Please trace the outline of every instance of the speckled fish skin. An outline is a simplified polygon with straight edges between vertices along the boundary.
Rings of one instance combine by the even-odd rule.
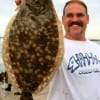
[[[5,32],[3,44],[3,58],[5,65],[7,69],[8,74],[14,86],[18,88],[22,91],[28,91],[32,93],[38,93],[43,89],[44,89],[51,79],[56,71],[58,69],[63,57],[63,33],[62,29],[61,24],[57,16],[51,0],[21,0],[23,1],[22,4],[18,7],[17,12],[11,19],[9,22]]]

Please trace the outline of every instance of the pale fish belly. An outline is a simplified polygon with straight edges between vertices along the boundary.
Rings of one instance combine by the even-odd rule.
[[[9,22],[5,32],[3,43],[3,59],[9,78],[10,78],[13,85],[22,91],[22,95],[20,99],[21,100],[32,100],[32,97],[28,97],[33,93],[36,94],[38,93],[46,87],[50,81],[57,70],[58,69],[63,57],[63,33],[62,29],[61,24],[57,16],[51,0],[27,0],[25,1],[23,0],[23,4],[17,9],[17,13],[13,16]],[[27,98],[25,99],[22,98]]]

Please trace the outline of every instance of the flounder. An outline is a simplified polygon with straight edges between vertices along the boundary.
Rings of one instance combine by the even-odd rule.
[[[46,87],[54,75],[57,70],[58,69],[63,57],[63,35],[62,26],[59,20],[53,5],[52,0],[22,0],[22,2],[20,6],[18,6],[16,13],[11,19],[8,24],[5,33],[3,43],[3,60],[7,70],[8,75],[10,78],[13,85],[22,91],[22,96],[21,94],[20,100],[33,100],[32,97],[32,93],[35,94],[39,93],[42,90]]]

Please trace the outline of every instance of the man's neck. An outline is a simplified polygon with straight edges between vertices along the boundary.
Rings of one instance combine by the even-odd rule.
[[[65,35],[65,39],[66,38],[70,40],[83,41],[87,40],[86,39],[85,37],[72,37],[68,35]]]

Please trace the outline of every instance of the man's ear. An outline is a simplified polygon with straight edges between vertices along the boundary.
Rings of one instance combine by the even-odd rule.
[[[89,15],[87,15],[87,24],[89,24]]]
[[[64,20],[65,20],[63,15],[62,18],[62,24],[64,24]]]

